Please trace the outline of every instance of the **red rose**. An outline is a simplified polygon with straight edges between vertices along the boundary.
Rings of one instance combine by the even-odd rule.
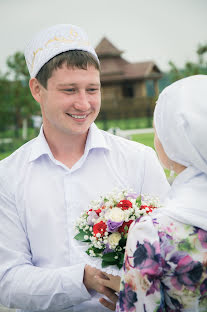
[[[90,214],[88,213],[94,209],[89,209],[87,212],[88,216]]]
[[[151,206],[143,205],[141,205],[140,210],[141,210],[145,209],[145,211],[147,207],[149,209],[145,212],[147,213],[152,212],[155,207]]]
[[[100,209],[95,210],[96,213],[99,217],[99,215],[102,210],[103,209],[98,208]]]
[[[118,229],[119,233],[123,233],[124,234],[128,233],[129,228],[131,224],[133,221],[134,220],[130,220],[127,222],[123,222],[122,227],[121,225]],[[125,228],[127,225],[128,229],[126,232]]]
[[[103,221],[100,221],[100,222],[94,225],[93,228],[93,234],[96,238],[96,234],[100,233],[101,235],[101,237],[103,237],[105,233],[107,226]]]
[[[122,208],[122,210],[129,210],[127,209],[132,208],[132,203],[128,200],[122,200],[117,204],[117,208],[118,207]]]

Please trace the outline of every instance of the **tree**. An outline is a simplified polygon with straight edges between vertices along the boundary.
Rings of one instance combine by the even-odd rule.
[[[203,74],[207,74],[207,61],[205,61],[204,57],[207,52],[207,44],[202,44],[204,45],[199,45],[196,52],[198,57],[198,62],[196,63],[190,62],[186,62],[183,69],[178,69],[175,64],[171,61],[170,60],[169,64],[171,68],[170,71],[170,75],[172,82],[192,75]]]
[[[29,79],[29,75],[23,53],[21,52],[17,52],[13,55],[8,57],[7,61],[8,71],[5,75],[0,78],[0,89],[2,92],[0,97],[1,105],[0,110],[5,112],[3,113],[7,115],[7,125],[14,125],[15,132],[15,136],[18,137],[19,132],[19,128],[22,127],[23,120],[29,121],[32,115],[39,111],[39,105],[35,102],[30,93],[29,86],[28,87]]]

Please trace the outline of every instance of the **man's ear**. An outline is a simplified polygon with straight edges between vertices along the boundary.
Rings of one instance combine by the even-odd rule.
[[[29,82],[29,85],[31,93],[34,99],[40,104],[42,103],[40,103],[41,101],[41,89],[43,88],[40,84],[36,78],[31,78]]]

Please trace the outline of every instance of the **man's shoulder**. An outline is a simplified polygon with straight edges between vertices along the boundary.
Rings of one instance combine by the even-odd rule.
[[[30,152],[31,154],[31,149],[32,145],[36,138],[29,141],[21,146],[10,155],[4,159],[0,161],[0,172],[6,170],[7,170],[7,172],[13,169],[15,169],[22,168],[25,163],[29,160]]]
[[[153,151],[152,148],[138,142],[129,140],[129,139],[118,136],[102,130],[100,130],[105,139],[107,144],[108,144],[109,148],[113,149],[129,151],[133,153],[133,152],[135,153],[140,152],[140,153],[148,151]]]

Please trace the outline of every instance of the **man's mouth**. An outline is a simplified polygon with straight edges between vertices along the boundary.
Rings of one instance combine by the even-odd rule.
[[[86,115],[79,115],[71,114],[67,113],[67,115],[71,116],[72,118],[79,119],[84,119],[88,116]]]

